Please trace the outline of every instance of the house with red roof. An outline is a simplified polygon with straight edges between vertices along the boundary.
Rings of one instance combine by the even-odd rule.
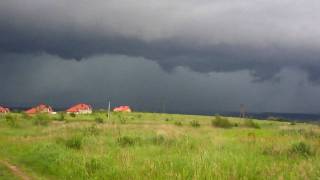
[[[115,108],[112,110],[115,112],[132,112],[131,108],[128,106],[120,106]]]
[[[92,112],[92,106],[87,104],[81,103],[82,104],[77,104],[73,106],[66,110],[67,113],[82,114],[91,114]]]
[[[37,106],[32,108],[25,111],[25,113],[30,114],[45,113],[53,114],[55,113],[52,108],[53,107],[43,104],[41,104]]]
[[[5,114],[10,112],[9,108],[7,108],[0,106],[0,114]]]

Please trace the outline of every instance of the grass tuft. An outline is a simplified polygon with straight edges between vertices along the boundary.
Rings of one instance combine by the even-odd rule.
[[[96,125],[91,125],[93,126],[88,127],[83,130],[83,133],[86,137],[87,135],[91,136],[95,136],[99,135],[101,131],[100,132],[100,128],[99,130]]]
[[[65,144],[67,148],[79,150],[82,148],[83,140],[83,136],[78,135],[74,135],[76,136],[73,136],[65,141]]]
[[[12,128],[18,128],[19,126],[18,120],[19,122],[19,120],[17,116],[15,115],[13,115],[9,114],[5,116],[5,119],[8,126]]]
[[[175,120],[174,125],[179,126],[183,126],[182,122],[180,121],[176,121]]]
[[[121,138],[120,136],[117,140],[118,144],[123,147],[133,146],[141,142],[141,138],[139,137],[123,136]]]
[[[190,123],[191,126],[195,128],[196,128],[200,127],[200,123],[196,120],[192,120]]]
[[[95,122],[99,124],[100,124],[104,123],[104,119],[100,117],[96,117],[98,118],[95,118]]]
[[[312,155],[311,146],[304,142],[300,142],[296,143],[292,144],[292,145],[289,151],[290,154],[297,154],[301,155],[305,157],[307,157],[311,155]]]
[[[258,123],[255,122],[251,119],[246,119],[244,122],[244,126],[247,127],[251,128],[260,129],[261,128]]]
[[[45,113],[38,113],[35,117],[33,121],[33,124],[36,125],[47,126],[51,120],[50,119],[49,115]]]

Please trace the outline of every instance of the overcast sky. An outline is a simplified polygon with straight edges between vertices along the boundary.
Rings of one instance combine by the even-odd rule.
[[[101,0],[0,0],[0,104],[12,106],[29,106],[40,103],[46,103],[58,107],[64,107],[80,102],[90,103],[95,107],[106,107],[106,99],[111,99],[114,105],[131,105],[135,110],[195,113],[204,113],[228,111],[238,111],[240,104],[245,104],[250,112],[297,112],[320,113],[320,105],[320,25],[317,21],[320,17],[320,1],[312,0],[280,0],[276,1],[264,0]]]

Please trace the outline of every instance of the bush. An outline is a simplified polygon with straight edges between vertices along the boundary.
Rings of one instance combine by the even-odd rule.
[[[60,121],[64,121],[65,119],[65,115],[66,114],[62,113],[57,114],[59,115],[57,120]]]
[[[22,114],[22,118],[28,120],[32,118],[31,116],[24,112],[20,113]]]
[[[292,144],[291,149],[288,151],[292,154],[298,154],[304,156],[310,156],[312,154],[310,145],[309,145],[304,142],[297,142],[299,143]]]
[[[219,116],[216,116],[214,120],[212,120],[212,125],[216,127],[225,128],[231,128],[233,126],[227,118],[223,118]]]
[[[251,128],[261,129],[259,128],[261,128],[258,123],[257,123],[250,119],[247,119],[246,121],[245,119],[244,126]]]
[[[50,120],[49,116],[47,116],[49,115],[44,113],[40,113],[36,115],[34,121],[32,122],[36,125],[47,126],[49,124]]]
[[[70,116],[74,118],[76,117],[76,114],[74,113],[70,113]]]
[[[8,114],[10,115],[6,115],[5,117],[7,125],[12,128],[16,128],[20,126],[18,124],[18,120],[17,116],[12,115]]]
[[[289,125],[296,125],[296,122],[290,122]]]
[[[78,150],[82,148],[82,144],[83,138],[82,136],[76,135],[77,136],[73,136],[65,141],[65,143],[66,147],[72,149],[76,149]]]
[[[284,122],[289,121],[283,118],[271,116],[267,118],[267,120],[274,121]]]
[[[100,124],[104,123],[104,119],[100,117],[96,117],[98,118],[95,118],[95,122]]]
[[[196,120],[192,120],[190,123],[191,126],[196,128],[200,127],[200,123]]]
[[[181,121],[176,121],[173,123],[177,126],[182,126],[183,125]]]
[[[129,146],[133,146],[139,143],[141,139],[138,137],[122,136],[123,137],[119,137],[117,140],[117,141],[119,145],[124,147]]]

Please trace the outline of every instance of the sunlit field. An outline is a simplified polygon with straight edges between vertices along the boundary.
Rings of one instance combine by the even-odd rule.
[[[301,123],[295,123],[261,120],[254,120],[214,116],[177,115],[171,114],[143,113],[112,113],[109,119],[105,112],[96,112],[90,115],[70,115],[64,114],[50,115],[40,114],[31,117],[20,113],[13,113],[0,116],[0,160],[16,166],[28,179],[317,179],[320,175],[320,129],[317,125]],[[18,179],[15,174],[1,162],[0,167],[0,179]]]

